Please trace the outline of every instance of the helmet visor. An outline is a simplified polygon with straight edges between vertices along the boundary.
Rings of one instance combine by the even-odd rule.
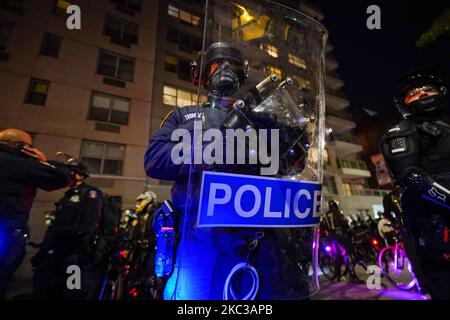
[[[438,95],[439,93],[437,88],[433,85],[427,84],[428,85],[424,85],[416,87],[411,88],[405,91],[404,96],[404,102],[405,104],[409,104],[413,102],[429,96]]]

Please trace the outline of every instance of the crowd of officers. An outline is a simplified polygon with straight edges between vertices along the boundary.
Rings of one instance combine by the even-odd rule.
[[[8,129],[0,132],[0,299],[5,299],[11,277],[24,260],[29,236],[28,222],[30,211],[38,188],[47,191],[68,188],[63,197],[56,203],[56,209],[52,214],[53,221],[47,232],[38,252],[32,259],[34,273],[33,280],[34,298],[93,299],[99,280],[102,256],[97,244],[107,238],[110,229],[104,215],[103,194],[99,189],[86,183],[85,180],[89,175],[85,166],[73,158],[65,157],[64,161],[49,161],[43,152],[34,147],[31,136],[25,132],[15,129]],[[66,285],[67,269],[71,265],[77,265],[84,271],[80,273],[81,290],[68,290]]]

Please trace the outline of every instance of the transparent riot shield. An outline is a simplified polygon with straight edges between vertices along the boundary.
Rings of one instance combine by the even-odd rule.
[[[271,1],[233,1],[206,0],[203,46],[203,53],[213,44],[219,42],[231,44],[248,59],[248,78],[228,100],[233,102],[225,106],[216,101],[198,105],[195,129],[193,134],[190,173],[186,207],[180,223],[174,270],[166,285],[164,299],[302,299],[312,296],[319,291],[317,269],[318,229],[320,213],[325,112],[324,71],[324,53],[327,31],[319,22],[299,12]],[[209,70],[212,64],[203,57],[199,70]],[[208,95],[208,84],[202,83],[199,87],[199,95]]]

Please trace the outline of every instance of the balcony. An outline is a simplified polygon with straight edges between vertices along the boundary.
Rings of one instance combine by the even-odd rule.
[[[363,151],[363,147],[357,141],[356,137],[345,136],[338,134],[332,135],[327,143],[327,147],[333,149],[338,157],[344,157],[352,155]]]
[[[339,170],[340,175],[344,178],[352,179],[359,178],[368,178],[372,175],[371,174],[367,167],[366,163],[364,161],[356,160],[350,160],[342,158],[337,158],[337,163]]]
[[[367,196],[378,197],[382,197],[390,192],[390,190],[372,189],[366,189],[364,188],[360,189],[355,188],[351,188],[351,192],[352,196]]]
[[[327,127],[333,129],[333,132],[338,134],[347,131],[351,130],[355,128],[356,128],[356,123],[350,120],[347,120],[337,116],[332,115],[331,116],[329,112],[326,118],[326,123]]]
[[[328,57],[326,59],[326,64],[327,72],[337,69],[338,65],[339,66],[337,62],[334,58]]]
[[[343,92],[334,90],[327,89],[326,92],[326,102],[327,110],[341,110],[347,108],[350,104],[350,103],[346,96]]]
[[[331,75],[327,75],[326,78],[326,84],[327,88],[334,90],[337,90],[343,87],[344,83],[342,80],[336,77]]]

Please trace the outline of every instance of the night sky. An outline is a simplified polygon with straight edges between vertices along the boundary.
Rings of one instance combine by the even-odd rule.
[[[330,41],[334,47],[334,54],[339,65],[338,71],[345,83],[345,91],[354,109],[364,107],[384,113],[390,109],[394,109],[392,101],[395,86],[399,78],[405,73],[412,69],[419,67],[432,67],[439,71],[446,79],[448,85],[450,72],[450,32],[441,37],[434,43],[422,49],[418,49],[415,44],[420,35],[431,26],[432,21],[436,18],[450,6],[449,1],[433,0],[412,2],[403,0],[378,1],[355,0],[351,1],[312,0],[321,9],[326,17],[323,21],[330,33]],[[372,4],[378,5],[381,9],[381,30],[369,30],[366,26],[366,21],[369,16],[366,12],[367,7]]]

